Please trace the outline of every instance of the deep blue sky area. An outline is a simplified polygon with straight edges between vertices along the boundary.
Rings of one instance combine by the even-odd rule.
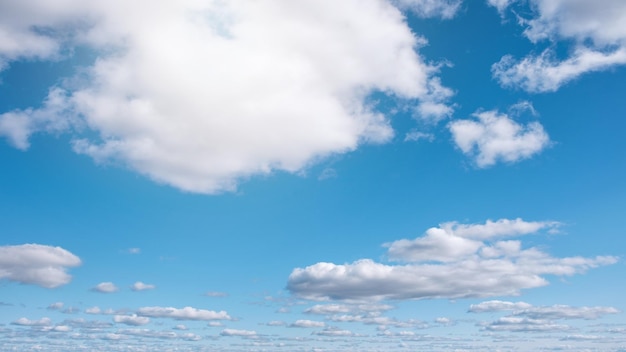
[[[290,7],[273,0],[225,3],[206,1],[112,3],[49,2],[45,7],[29,0],[0,7],[0,50],[0,351],[454,351],[626,351],[623,219],[626,215],[626,53],[626,6],[620,0],[584,1],[541,0],[515,1],[410,0],[324,1],[303,1]]]

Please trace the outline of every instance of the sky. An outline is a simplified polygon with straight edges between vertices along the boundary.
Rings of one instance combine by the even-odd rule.
[[[0,3],[0,352],[17,351],[320,351],[626,351],[625,255],[626,179],[626,4],[623,0],[228,0],[133,1],[23,0]]]

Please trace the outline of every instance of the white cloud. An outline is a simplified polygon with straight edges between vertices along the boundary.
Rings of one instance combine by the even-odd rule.
[[[592,2],[584,0],[531,0],[530,5],[533,10],[533,17],[529,19],[521,18],[520,23],[526,27],[524,34],[533,42],[548,40],[552,42],[573,42],[569,57],[562,59],[557,58],[554,49],[547,49],[537,56],[531,55],[521,60],[517,60],[508,55],[492,67],[493,74],[503,86],[521,88],[531,92],[544,92],[555,91],[565,84],[588,72],[604,70],[619,65],[626,64],[626,28],[623,24],[626,20],[626,3],[621,0],[603,0],[599,2]],[[502,11],[516,0],[505,1],[489,0],[491,4]]]
[[[100,308],[96,306],[88,308],[85,311],[85,313],[90,314],[100,314],[102,312]]]
[[[441,224],[438,228],[429,228],[423,236],[412,240],[404,239],[383,245],[389,248],[388,252],[390,259],[413,262],[426,261],[454,261],[460,257],[472,254],[482,247],[483,254],[494,253],[490,256],[499,256],[502,250],[516,250],[515,242],[498,242],[491,247],[485,247],[482,240],[496,239],[524,235],[534,233],[542,229],[549,228],[552,232],[561,224],[557,222],[527,222],[520,218],[512,219],[502,219],[495,221],[487,220],[485,224],[460,224],[456,222],[449,222]]]
[[[228,295],[227,293],[223,292],[214,291],[210,291],[205,293],[205,296],[210,297],[227,297]]]
[[[138,316],[135,314],[132,315],[115,315],[113,318],[114,322],[134,326],[146,325],[150,322],[150,318]]]
[[[519,87],[529,92],[553,92],[557,90],[563,85],[577,78],[584,73],[605,70],[619,64],[626,64],[626,47],[607,52],[594,50],[579,46],[571,56],[562,62],[555,58],[550,48],[538,56],[530,56],[518,61],[509,55],[505,56],[497,63],[492,66],[493,76],[505,87]]]
[[[71,282],[71,276],[66,272],[68,268],[75,267],[81,265],[81,260],[75,255],[60,247],[55,247],[37,244],[23,244],[25,245],[5,246],[0,246],[0,279],[6,279],[24,284],[33,284],[48,288],[54,288]]]
[[[319,331],[313,332],[314,335],[324,336],[335,337],[348,337],[357,336],[355,333],[349,330],[342,329],[335,327],[329,327]]]
[[[316,328],[325,327],[325,323],[320,321],[306,320],[302,319],[304,320],[298,320],[293,323],[289,325],[290,327],[305,328]]]
[[[404,140],[405,142],[414,141],[418,141],[424,139],[430,142],[432,142],[435,138],[433,134],[429,133],[422,132],[414,130],[412,130],[405,135],[405,139]]]
[[[461,0],[393,0],[399,7],[408,9],[422,17],[440,17],[448,19],[454,17],[463,1]]]
[[[96,285],[96,286],[92,288],[92,291],[103,293],[113,293],[118,291],[119,290],[117,286],[111,282],[103,282]]]
[[[455,120],[448,125],[456,145],[464,154],[473,158],[477,166],[483,168],[493,165],[500,161],[511,163],[532,157],[550,145],[550,138],[539,122],[531,122],[525,125],[519,124],[507,115],[492,111],[485,111],[473,114],[476,119],[472,120]]]
[[[86,72],[81,85],[51,90],[49,101],[59,95],[61,104],[42,108],[10,112],[0,119],[0,132],[19,148],[28,149],[28,137],[37,131],[64,130],[78,124],[86,126],[100,137],[87,138],[74,128],[74,150],[102,162],[119,162],[155,180],[192,192],[211,193],[235,189],[238,180],[278,170],[297,172],[326,156],[353,150],[363,143],[381,143],[391,139],[393,132],[387,119],[370,104],[368,97],[371,92],[382,91],[418,105],[423,115],[437,117],[451,113],[444,103],[452,92],[441,85],[435,76],[437,68],[427,64],[414,50],[425,41],[413,34],[400,11],[385,0],[307,1],[287,6],[279,0],[263,0],[252,4],[243,0],[203,2],[185,0],[173,2],[140,0],[131,5],[121,0],[84,2],[75,0],[24,0],[2,6],[5,13],[20,12],[2,27],[8,37],[24,34],[49,44],[50,48],[39,54],[7,54],[10,50],[0,48],[5,62],[25,57],[47,59],[61,46],[85,45],[96,51],[98,59]],[[456,11],[459,1],[441,0],[401,0],[402,4],[422,15],[450,17]],[[42,26],[56,33],[62,29],[66,35],[45,35],[32,30]],[[33,46],[24,41],[24,51]]]
[[[516,317],[503,317],[495,321],[484,326],[485,329],[491,331],[525,332],[553,332],[566,331],[571,329],[569,325],[558,324],[550,321]]]
[[[61,310],[63,308],[64,304],[63,302],[57,302],[50,304],[47,308],[47,309],[52,310]]]
[[[22,317],[12,322],[11,324],[15,325],[26,326],[50,326],[52,323],[50,319],[50,318],[45,317],[38,320],[31,320],[24,317]]]
[[[488,222],[484,225],[461,225],[448,222],[449,234],[441,228],[431,229],[422,237],[412,241],[402,240],[389,244],[389,256],[393,259],[411,262],[405,265],[391,265],[375,262],[369,259],[362,259],[349,264],[319,263],[303,268],[294,269],[288,279],[288,290],[304,299],[321,300],[335,299],[344,300],[417,299],[483,297],[519,294],[521,290],[548,285],[545,275],[566,276],[583,273],[589,269],[618,262],[616,257],[600,256],[594,258],[574,257],[556,258],[536,248],[523,249],[519,240],[484,242],[480,240],[526,234],[542,229],[554,227],[559,223],[549,222],[532,223],[517,219]],[[463,235],[477,238],[473,241],[463,237]],[[458,242],[457,248],[449,244]]]
[[[131,290],[136,291],[140,291],[151,290],[156,288],[156,286],[151,284],[146,284],[140,281],[136,281],[131,287]]]
[[[229,320],[232,318],[224,311],[218,311],[220,312],[198,309],[191,307],[185,307],[181,309],[170,307],[142,307],[137,310],[137,315],[158,318],[171,318],[177,320],[198,320],[202,321],[217,320]]]
[[[252,330],[229,329],[225,329],[220,332],[221,337],[222,336],[229,336],[244,337],[249,338],[253,337],[257,337],[257,332]]]
[[[472,304],[468,311],[474,313],[498,312],[501,311],[517,310],[526,309],[533,306],[529,304],[524,302],[511,302],[505,301],[494,300],[482,302],[478,304]]]

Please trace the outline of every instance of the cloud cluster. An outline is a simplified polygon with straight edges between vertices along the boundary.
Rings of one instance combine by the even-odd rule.
[[[19,149],[29,148],[29,135],[42,131],[68,131],[74,135],[74,150],[100,161],[121,163],[155,180],[192,192],[211,193],[234,189],[240,179],[277,170],[296,172],[322,157],[353,150],[363,143],[386,142],[394,135],[389,123],[368,98],[371,93],[381,91],[416,104],[427,118],[450,115],[451,110],[444,103],[452,93],[435,78],[437,67],[426,64],[415,50],[426,41],[413,34],[397,6],[409,8],[424,16],[453,16],[460,0],[397,0],[303,1],[286,6],[279,0],[245,1],[135,1],[131,7],[126,1],[25,0],[2,4],[0,36],[23,39],[0,45],[0,60],[6,64],[22,58],[45,60],[64,55],[62,49],[84,45],[95,51],[97,59],[72,86],[52,87],[46,102],[38,109],[25,109],[0,114],[0,133]],[[79,133],[76,124],[94,131],[87,137]]]
[[[71,282],[71,276],[66,272],[69,268],[81,265],[81,260],[75,255],[60,247],[55,247],[37,244],[23,244],[25,245],[5,246],[0,246],[0,279],[5,279],[25,284],[33,284],[48,288],[54,288]]]
[[[626,20],[626,3],[621,0],[604,0],[597,2],[581,0],[530,0],[530,5],[534,12],[534,18],[519,20],[525,26],[524,35],[533,42],[547,40],[553,42],[574,42],[568,57],[560,60],[552,46],[538,55],[530,55],[520,60],[516,59],[509,55],[503,57],[500,62],[493,65],[492,70],[494,76],[504,87],[518,87],[530,92],[545,92],[556,91],[564,84],[588,72],[604,70],[619,65],[626,64],[626,28],[623,24]],[[508,6],[520,0],[488,0],[491,5],[497,7],[501,14]]]
[[[559,320],[571,320],[576,319],[595,320],[609,314],[616,314],[620,312],[614,307],[574,307],[565,305],[543,306],[533,306],[524,302],[487,301],[475,305],[471,305],[468,312],[473,313],[480,313],[510,311],[511,313],[492,322],[479,324],[486,330],[493,331],[524,332],[551,332],[573,330],[570,326],[556,322]]]
[[[544,275],[566,276],[582,273],[591,268],[615,263],[617,258],[609,256],[599,256],[594,258],[574,257],[556,258],[534,247],[523,249],[521,241],[506,238],[533,233],[542,229],[553,229],[559,223],[551,222],[526,222],[520,219],[511,220],[502,219],[494,222],[468,225],[449,223],[427,230],[425,235],[412,240],[401,240],[386,244],[390,259],[406,263],[394,265],[378,263],[370,259],[363,259],[347,264],[338,264],[322,262],[303,268],[295,268],[288,278],[288,289],[299,297],[315,300],[352,300],[356,301],[390,299],[402,300],[413,299],[483,297],[505,295],[517,295],[521,290],[543,286],[549,284]]]
[[[531,122],[525,125],[520,124],[507,115],[496,111],[485,111],[472,114],[476,119],[466,120],[456,120],[448,124],[449,129],[456,145],[464,154],[472,158],[478,167],[489,167],[500,161],[511,163],[532,157],[550,145],[550,139],[539,122]]]

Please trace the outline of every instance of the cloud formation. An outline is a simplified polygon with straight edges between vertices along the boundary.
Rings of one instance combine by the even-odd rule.
[[[513,163],[534,156],[550,145],[550,140],[542,125],[536,121],[523,125],[515,121],[506,114],[495,111],[486,111],[473,114],[474,120],[455,120],[447,125],[452,134],[454,143],[466,155],[472,158],[477,166],[482,168],[491,166],[499,162]]]
[[[520,219],[511,220],[502,219],[498,221],[466,225],[449,222],[438,228],[429,229],[424,236],[411,240],[401,240],[385,245],[389,250],[388,254],[391,259],[406,262],[405,264],[392,265],[374,262],[370,259],[362,259],[349,264],[338,264],[322,262],[303,268],[294,269],[288,279],[288,289],[299,297],[315,300],[352,300],[356,301],[390,299],[402,300],[418,299],[482,297],[519,294],[521,290],[548,285],[545,275],[566,276],[582,273],[591,268],[616,263],[617,257],[599,256],[594,258],[574,257],[556,258],[535,247],[525,249],[519,240],[499,240],[508,237],[530,234],[542,229],[558,226],[556,222],[526,222]]]
[[[626,30],[624,24],[626,20],[626,2],[619,0],[603,0],[595,3],[583,0],[531,0],[530,5],[534,12],[532,18],[522,18],[519,22],[525,27],[524,35],[534,43],[547,40],[553,43],[562,42],[574,42],[567,58],[562,59],[558,57],[553,47],[548,48],[538,55],[530,55],[520,60],[516,59],[509,55],[504,56],[500,61],[492,66],[493,75],[503,86],[523,89],[530,92],[550,92],[558,90],[561,86],[588,72],[604,70],[619,65],[626,65]],[[489,0],[489,3],[503,13],[507,7],[520,0]]]
[[[165,318],[171,318],[177,320],[196,320],[200,321],[219,320],[230,320],[232,319],[227,312],[223,311],[218,312],[190,307],[185,307],[180,309],[171,307],[142,307],[137,310],[137,314],[144,317]]]
[[[146,284],[140,281],[136,281],[131,287],[131,290],[136,291],[140,291],[151,290],[156,288],[156,286],[151,284]]]
[[[452,110],[445,104],[451,93],[436,77],[437,67],[427,64],[415,50],[426,41],[413,34],[399,9],[386,0],[344,1],[339,6],[335,0],[306,1],[286,6],[278,0],[211,2],[185,0],[174,2],[141,0],[130,6],[124,0],[83,2],[78,0],[54,0],[42,5],[40,0],[26,0],[2,5],[3,37],[25,39],[0,48],[0,57],[6,65],[20,58],[47,60],[63,54],[61,49],[84,45],[94,50],[99,58],[81,75],[78,86],[52,87],[43,107],[6,112],[0,116],[0,131],[16,148],[27,149],[33,132],[65,131],[74,135],[73,150],[102,162],[121,163],[155,180],[190,192],[213,193],[235,189],[238,180],[279,170],[295,173],[321,157],[353,150],[363,143],[382,143],[391,139],[393,131],[386,117],[377,111],[368,98],[371,93],[380,91],[415,104],[424,117],[431,119],[449,115]],[[451,17],[461,1],[397,0],[396,5],[409,8],[423,16]],[[97,137],[85,137],[77,126],[92,130]],[[51,28],[42,34],[34,28]]]
[[[114,283],[110,282],[103,282],[96,285],[96,286],[92,288],[92,291],[102,293],[113,293],[118,291],[119,289]]]
[[[47,288],[54,288],[71,282],[71,276],[66,272],[69,268],[81,265],[81,260],[75,255],[63,248],[37,244],[23,244],[25,245],[5,246],[0,246],[0,279],[5,279],[24,284],[32,284],[41,286]]]

